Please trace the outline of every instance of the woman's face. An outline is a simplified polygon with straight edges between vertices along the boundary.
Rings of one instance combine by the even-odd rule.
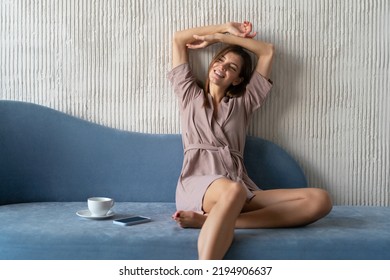
[[[239,84],[243,80],[240,76],[242,65],[243,67],[243,62],[242,57],[232,52],[228,52],[216,60],[210,69],[209,76],[210,83],[227,89],[231,85],[235,86]]]

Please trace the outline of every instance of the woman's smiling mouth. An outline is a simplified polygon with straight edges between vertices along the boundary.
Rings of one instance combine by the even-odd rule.
[[[225,75],[222,71],[218,70],[214,70],[215,75],[219,77],[220,78],[225,78]]]

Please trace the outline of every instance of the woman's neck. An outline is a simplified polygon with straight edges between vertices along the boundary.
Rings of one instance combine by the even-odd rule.
[[[210,85],[210,88],[209,88],[211,96],[213,97],[213,101],[215,104],[219,104],[225,96],[225,92],[226,90],[217,86]]]

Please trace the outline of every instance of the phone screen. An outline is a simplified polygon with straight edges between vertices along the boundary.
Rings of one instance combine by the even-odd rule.
[[[117,220],[118,222],[127,223],[142,221],[147,220],[149,219],[145,217],[136,216],[134,217],[126,218]]]
[[[121,219],[114,220],[113,223],[115,224],[127,226],[128,225],[133,225],[137,224],[144,223],[151,221],[151,219],[147,217],[139,216],[132,216],[134,217],[130,217]]]

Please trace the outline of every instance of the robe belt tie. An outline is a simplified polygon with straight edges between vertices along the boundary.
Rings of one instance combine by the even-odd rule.
[[[238,173],[237,175],[236,169],[233,162],[232,156],[234,156],[238,157],[241,161],[243,160],[243,156],[238,150],[232,149],[231,149],[227,146],[214,146],[210,144],[190,144],[185,150],[184,148],[184,153],[188,152],[190,150],[201,150],[199,149],[205,150],[214,151],[219,153],[221,160],[230,178],[235,181],[241,181],[242,175],[242,164],[238,163]]]

